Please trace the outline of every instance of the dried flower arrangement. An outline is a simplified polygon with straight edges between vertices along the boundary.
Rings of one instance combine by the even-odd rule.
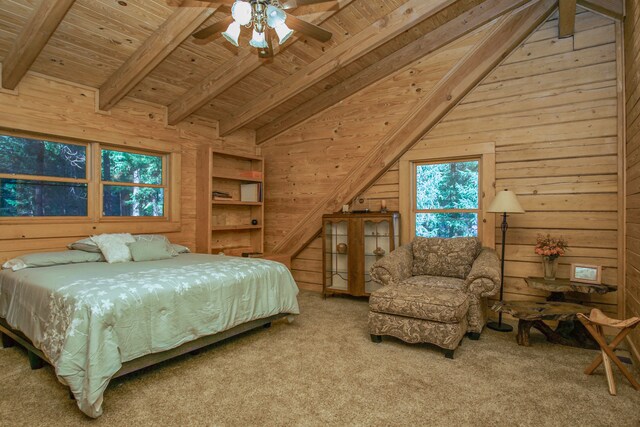
[[[546,236],[539,234],[537,238],[537,242],[535,248],[535,253],[542,256],[547,257],[551,260],[553,260],[565,254],[565,253],[568,248],[568,244],[566,240],[562,237],[558,238],[552,237],[548,234]]]

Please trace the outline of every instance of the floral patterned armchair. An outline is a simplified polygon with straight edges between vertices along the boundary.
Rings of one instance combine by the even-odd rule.
[[[486,297],[497,294],[500,286],[500,264],[495,250],[481,246],[477,238],[454,238],[450,239],[417,237],[413,242],[398,248],[374,264],[370,271],[372,279],[384,286],[371,294],[369,323],[372,339],[381,335],[393,335],[408,342],[430,342],[447,349],[455,349],[466,332],[473,339],[477,339],[486,322]],[[397,324],[393,328],[388,325],[395,320]],[[440,334],[438,337],[425,337],[430,334]],[[413,317],[417,322],[407,321]]]

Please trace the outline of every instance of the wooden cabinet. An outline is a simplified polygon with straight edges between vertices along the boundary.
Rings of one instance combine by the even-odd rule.
[[[198,153],[197,164],[196,251],[200,253],[223,253],[227,255],[240,255],[244,252],[263,252],[263,231],[264,210],[263,203],[264,181],[264,164],[261,156],[243,155],[216,150],[203,146]],[[231,198],[215,197],[214,193],[227,193]]]
[[[345,214],[332,214],[323,216],[323,227],[322,231],[324,276],[323,285],[324,295],[336,293],[358,296],[367,296],[378,287],[370,277],[369,270],[373,263],[396,248],[399,244],[399,214],[394,212],[387,213]]]

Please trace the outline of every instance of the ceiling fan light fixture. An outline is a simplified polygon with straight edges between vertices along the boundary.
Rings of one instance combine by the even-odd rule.
[[[275,26],[275,31],[278,36],[280,45],[284,44],[293,34],[295,32],[289,28],[284,22],[281,23]]]
[[[266,21],[268,26],[275,29],[279,25],[284,23],[286,19],[286,13],[281,9],[272,5],[268,5],[266,9]]]
[[[245,1],[238,0],[233,4],[231,13],[235,21],[240,25],[248,25],[252,21],[253,11],[251,4]]]
[[[267,48],[268,46],[266,42],[264,32],[258,32],[254,27],[252,38],[249,43],[252,46],[256,48]]]
[[[222,33],[223,37],[227,40],[234,45],[239,47],[238,39],[241,31],[240,25],[237,21],[233,21],[229,26],[226,31]]]

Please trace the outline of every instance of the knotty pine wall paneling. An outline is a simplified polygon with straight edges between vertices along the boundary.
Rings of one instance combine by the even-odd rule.
[[[624,49],[626,100],[626,241],[626,283],[624,303],[625,317],[640,316],[640,131],[640,30],[638,26],[640,19],[640,6],[637,1],[626,1],[626,18],[624,24]],[[637,358],[640,350],[640,330],[635,330],[630,336]]]
[[[218,123],[207,119],[195,118],[186,120],[178,126],[166,126],[166,109],[158,105],[126,98],[108,113],[96,113],[96,89],[29,72],[15,91],[0,91],[0,132],[7,129],[39,135],[46,140],[46,135],[90,141],[98,141],[128,147],[152,147],[167,144],[181,152],[181,208],[181,231],[165,234],[174,242],[195,249],[196,179],[195,169],[197,148],[203,144],[212,144],[215,148],[242,153],[256,154],[254,131],[240,131],[224,138],[218,138]],[[0,240],[0,261],[28,252],[38,252],[63,250],[68,243],[87,236],[76,236],[71,233],[68,237]],[[0,225],[0,227],[15,227],[11,225]],[[126,223],[121,231],[127,231]]]
[[[265,158],[265,252],[269,251],[306,213],[306,208],[311,206],[331,191],[334,187],[350,170],[421,98],[425,96],[489,29],[488,25],[404,69],[348,98],[262,146],[262,153]],[[322,285],[321,258],[321,241],[317,239],[293,261],[292,268],[294,277],[301,288],[320,290]],[[391,183],[392,191],[388,196],[390,209],[397,209],[397,166],[395,176],[387,180]],[[395,195],[396,203],[390,202]]]
[[[553,16],[536,31],[413,148],[420,149],[430,145],[461,145],[486,142],[496,143],[496,190],[507,188],[516,192],[527,214],[510,216],[505,271],[505,298],[509,300],[544,300],[546,293],[527,288],[524,277],[542,274],[541,262],[533,249],[538,232],[566,236],[572,249],[560,260],[559,277],[569,277],[569,263],[575,262],[602,265],[604,282],[616,285],[621,283],[621,258],[618,253],[621,234],[619,204],[619,165],[622,159],[618,144],[619,128],[616,47],[616,27],[613,20],[579,8],[576,18],[575,37],[558,39],[557,15]],[[267,240],[272,246],[296,220],[299,210],[295,204],[310,204],[327,194],[335,183],[359,160],[361,151],[369,148],[387,129],[384,124],[401,116],[419,95],[410,89],[428,91],[439,77],[435,70],[451,66],[445,60],[448,48],[422,60],[372,87],[368,88],[264,145],[267,167],[268,197],[278,202],[267,202]],[[301,288],[322,290],[321,239],[316,239],[292,261],[293,274]],[[391,209],[398,209],[399,194],[397,165],[393,165],[364,195],[374,209],[379,208],[379,199],[385,199]],[[613,315],[618,313],[618,292],[601,296],[581,296],[583,301]],[[496,246],[501,246],[500,227],[496,222]],[[280,167],[273,164],[279,156],[289,161]]]

